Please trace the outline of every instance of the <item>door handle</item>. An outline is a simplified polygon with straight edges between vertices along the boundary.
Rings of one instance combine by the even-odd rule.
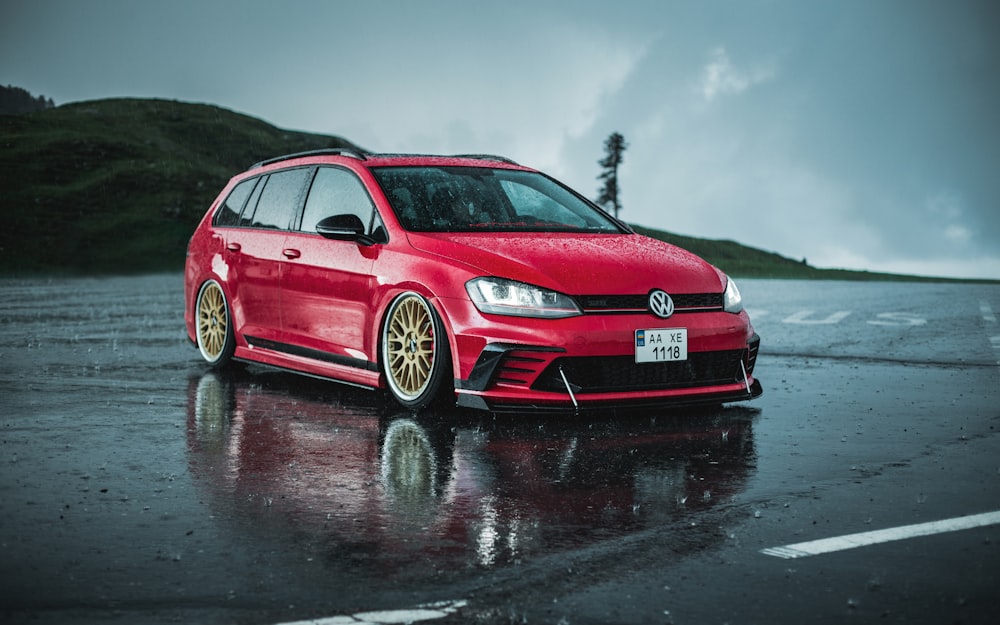
[[[301,257],[301,252],[296,249],[288,248],[283,250],[283,254],[286,258],[291,259],[295,259]]]
[[[240,252],[241,250],[241,245],[235,242],[231,242],[226,245],[227,249],[232,252]]]

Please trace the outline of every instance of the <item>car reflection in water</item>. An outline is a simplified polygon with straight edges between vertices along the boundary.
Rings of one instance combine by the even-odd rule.
[[[294,536],[298,548],[317,551],[308,555],[342,564],[363,564],[394,570],[410,561],[428,563],[439,569],[501,565],[677,522],[726,501],[740,491],[754,462],[752,423],[755,410],[734,406],[711,413],[637,416],[588,415],[574,419],[494,417],[459,412],[385,415],[377,405],[359,406],[355,395],[345,407],[331,386],[282,375],[208,373],[190,381],[187,430],[192,473],[207,495],[215,517],[239,522],[241,531],[268,532],[268,536]]]

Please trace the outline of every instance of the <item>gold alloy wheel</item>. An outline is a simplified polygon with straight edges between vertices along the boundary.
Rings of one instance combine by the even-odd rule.
[[[426,389],[432,377],[435,360],[436,343],[432,313],[423,299],[413,293],[406,296],[394,306],[386,327],[385,342],[386,366],[392,387],[406,398],[416,398]]]
[[[225,349],[228,333],[228,313],[225,298],[220,286],[214,282],[209,282],[202,288],[198,302],[198,320],[197,324],[198,343],[204,357],[210,362],[215,362],[222,356]]]

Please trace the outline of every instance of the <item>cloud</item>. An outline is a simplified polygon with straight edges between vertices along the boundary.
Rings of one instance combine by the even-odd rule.
[[[589,132],[602,113],[604,104],[626,83],[647,50],[641,38],[618,36],[598,24],[570,23],[558,15],[535,14],[529,19],[515,13],[504,17],[507,27],[518,35],[514,46],[506,30],[476,28],[483,22],[482,15],[450,16],[434,33],[419,33],[396,22],[384,25],[393,44],[364,50],[364,73],[350,69],[352,58],[348,53],[329,97],[315,98],[312,112],[298,118],[316,120],[310,127],[333,132],[350,132],[351,139],[372,150],[448,153],[495,152],[558,174],[565,142]],[[352,94],[348,102],[340,94],[346,90]],[[369,74],[372,66],[380,68],[375,75]]]
[[[953,224],[946,227],[944,231],[945,238],[949,241],[956,244],[966,244],[971,238],[972,234],[970,230],[964,226]]]
[[[700,92],[705,101],[711,102],[721,96],[734,95],[741,93],[758,84],[772,79],[775,75],[775,69],[770,66],[759,66],[749,70],[740,69],[734,65],[724,47],[716,47],[711,54],[711,59],[701,72]]]
[[[959,218],[962,214],[961,198],[958,194],[950,191],[940,191],[928,197],[925,201],[925,209],[928,214],[934,217],[942,217],[949,220],[953,220]]]
[[[963,197],[957,192],[947,190],[934,193],[925,200],[924,213],[923,217],[929,222],[929,232],[940,232],[943,236],[943,242],[947,249],[956,250],[973,242],[974,232],[964,222],[965,209]]]

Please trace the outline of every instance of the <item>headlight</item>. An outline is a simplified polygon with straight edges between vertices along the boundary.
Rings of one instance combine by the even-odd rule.
[[[546,318],[562,318],[582,314],[574,301],[566,295],[531,285],[506,279],[484,277],[473,279],[466,283],[467,292],[480,312],[505,315]]]
[[[738,288],[733,280],[727,277],[727,284],[724,296],[724,311],[732,313],[740,313],[743,309],[742,298]]]

